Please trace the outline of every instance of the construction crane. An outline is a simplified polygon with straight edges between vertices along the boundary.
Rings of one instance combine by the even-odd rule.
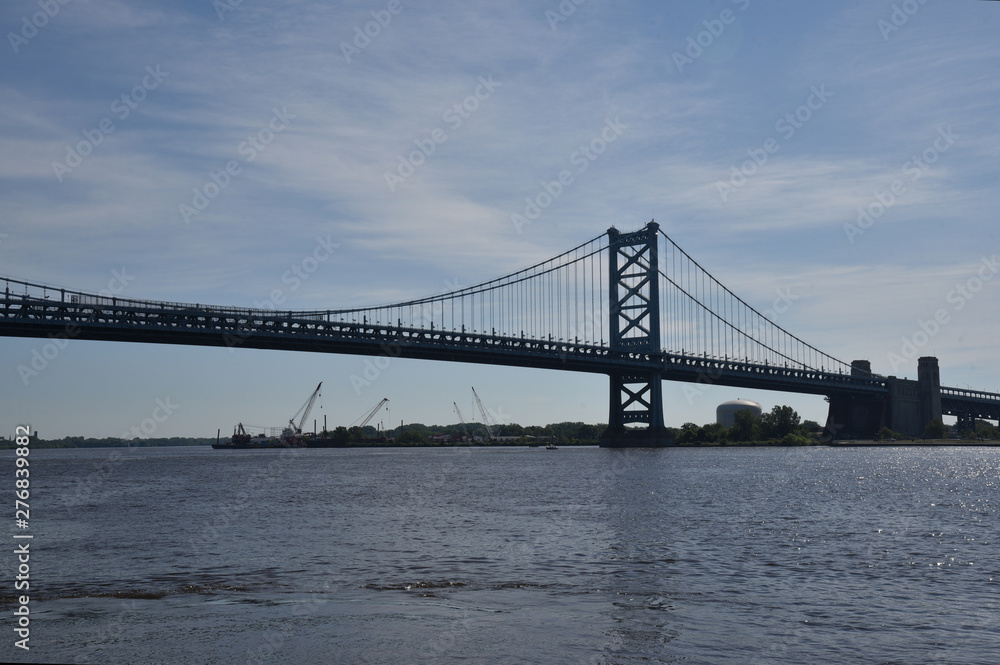
[[[359,426],[360,429],[363,429],[379,411],[383,406],[388,404],[388,398],[383,398],[376,406],[360,418],[354,421],[351,425],[352,428],[359,420],[363,419]]]
[[[289,427],[297,434],[301,434],[303,425],[311,411],[316,400],[319,395],[322,382],[320,382],[312,394],[302,407],[295,413],[289,421]],[[296,426],[295,418],[302,414]]]
[[[458,406],[457,402],[453,402],[454,408],[458,416],[464,432],[466,438],[471,440],[468,434],[468,429],[466,423]]]
[[[488,439],[491,441],[495,441],[494,433],[489,421],[491,420],[483,404],[474,387],[472,387],[472,392],[481,414],[488,434]]]

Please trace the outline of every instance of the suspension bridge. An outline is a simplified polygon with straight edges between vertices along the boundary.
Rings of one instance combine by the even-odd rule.
[[[653,221],[637,232],[623,233],[615,228],[550,259],[502,277],[438,295],[385,305],[345,309],[283,311],[121,298],[6,278],[0,306],[0,336],[10,336],[235,347],[368,355],[528,367],[604,374],[609,377],[609,423],[601,444],[614,447],[671,445],[663,417],[662,380],[668,380],[824,395],[830,403],[826,434],[836,438],[871,438],[883,425],[906,434],[922,434],[928,421],[952,414],[965,426],[977,419],[1000,420],[1000,394],[940,386],[937,358],[919,358],[917,381],[873,374],[867,360],[843,361],[823,352],[779,326],[723,285],[661,230]]]

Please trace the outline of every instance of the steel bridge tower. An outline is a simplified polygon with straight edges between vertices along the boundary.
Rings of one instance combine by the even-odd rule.
[[[623,234],[613,227],[609,228],[609,270],[610,334],[609,345],[612,353],[642,355],[662,361],[660,326],[658,246],[659,226],[652,220],[643,230]],[[662,370],[647,370],[610,373],[609,427],[601,436],[601,447],[660,447],[674,444],[664,427],[662,399]],[[647,428],[627,428],[626,424],[645,423]]]

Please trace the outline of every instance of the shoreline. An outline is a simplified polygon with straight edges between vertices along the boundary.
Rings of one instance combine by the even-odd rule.
[[[1000,440],[939,439],[927,440],[918,439],[897,441],[857,440],[835,440],[827,442],[816,440],[802,444],[783,444],[774,440],[716,443],[683,443],[663,447],[668,448],[724,448],[779,447],[789,448],[804,447],[832,447],[836,448],[869,447],[1000,447]],[[475,448],[489,447],[544,448],[547,442],[514,441],[492,442],[484,441],[445,443],[426,442],[392,443],[358,441],[336,446],[310,447],[303,445],[302,449],[341,448]],[[35,449],[80,449],[95,448],[106,449],[194,447],[211,448],[215,440],[196,439],[189,443],[138,443],[126,444],[96,443],[88,445],[70,444],[60,440],[50,441],[33,441],[31,447]],[[552,441],[559,447],[577,447],[600,446],[600,440],[578,440],[574,441]],[[13,450],[15,446],[13,441],[0,441],[0,450]],[[284,449],[283,445],[248,449],[253,450]]]
[[[929,440],[884,441],[870,440],[837,440],[829,442],[826,446],[835,447],[961,447],[976,446],[995,447],[1000,446],[1000,440],[978,440],[956,439],[935,439]]]

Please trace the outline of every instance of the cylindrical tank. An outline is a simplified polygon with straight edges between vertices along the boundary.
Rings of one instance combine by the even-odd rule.
[[[762,414],[762,408],[760,404],[752,401],[740,399],[726,401],[717,407],[717,423],[727,428],[733,427],[735,423],[735,415],[738,410],[749,410],[759,418]]]

